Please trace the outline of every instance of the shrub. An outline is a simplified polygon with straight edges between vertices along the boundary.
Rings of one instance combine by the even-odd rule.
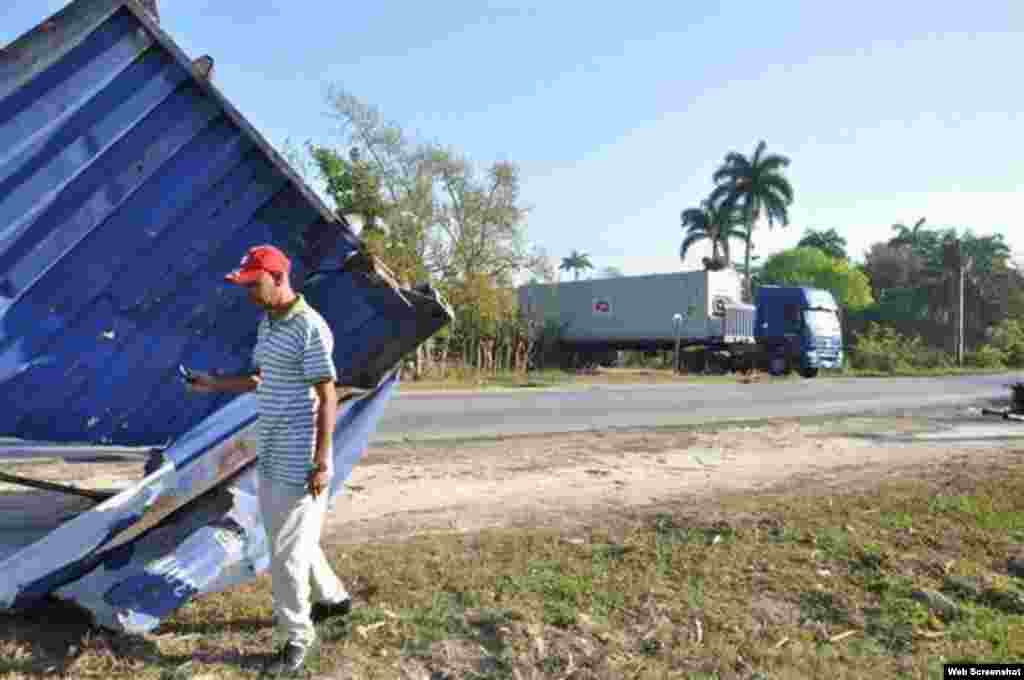
[[[993,329],[991,336],[991,345],[1005,353],[1005,364],[1014,367],[1024,367],[1024,320],[1018,319],[1006,319]]]
[[[910,360],[910,365],[915,368],[934,369],[946,369],[955,367],[955,358],[945,351],[918,343],[915,353]]]
[[[850,364],[854,369],[877,371],[891,373],[897,371],[917,369],[936,369],[949,368],[953,366],[952,358],[944,351],[925,345],[920,336],[905,337],[892,328],[871,321],[866,332],[857,336],[856,342],[850,355]]]
[[[994,369],[1005,368],[1007,363],[1007,352],[986,343],[973,352],[965,354],[964,359],[966,364],[977,368]]]
[[[855,369],[889,372],[911,368],[917,352],[924,348],[920,337],[907,338],[899,334],[895,329],[871,321],[866,332],[857,336],[856,342],[851,357],[851,363]]]

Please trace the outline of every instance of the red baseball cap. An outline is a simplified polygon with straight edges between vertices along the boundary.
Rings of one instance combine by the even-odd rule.
[[[244,285],[254,282],[259,279],[260,272],[265,272],[273,274],[288,274],[290,270],[290,261],[282,251],[272,245],[262,245],[251,248],[242,259],[241,267],[225,276],[225,280],[235,284]]]

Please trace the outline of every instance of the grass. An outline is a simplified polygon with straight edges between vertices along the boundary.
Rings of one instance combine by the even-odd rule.
[[[603,369],[594,375],[551,369],[523,373],[507,371],[486,373],[470,369],[451,370],[445,379],[427,378],[417,381],[406,379],[402,384],[403,392],[515,389],[543,389],[597,385],[716,383],[735,383],[747,379],[740,375],[675,375],[671,369],[617,369]],[[1000,374],[1013,369],[949,368],[906,368],[891,372],[857,369],[823,370],[820,377],[869,378],[892,377],[928,377]],[[760,380],[799,380],[796,374],[773,378],[763,373]]]
[[[488,390],[496,389],[548,388],[599,385],[702,383],[734,383],[740,376],[730,375],[677,375],[670,369],[601,369],[597,374],[578,373],[556,369],[547,369],[526,373],[507,371],[489,373],[468,369],[451,370],[446,378],[441,379],[428,377],[417,381],[406,379],[402,382],[402,391]]]
[[[906,367],[891,371],[883,371],[871,369],[861,369],[849,368],[835,371],[829,370],[821,372],[822,377],[854,377],[859,378],[882,377],[930,377],[980,375],[991,375],[1012,372],[1017,369],[1004,367],[996,369],[971,367],[945,367],[925,368]]]
[[[487,678],[543,677],[820,678],[939,678],[942,660],[1008,662],[1024,657],[1024,584],[1005,572],[1006,558],[1024,537],[1024,469],[989,477],[938,484],[901,482],[850,495],[749,496],[724,500],[714,518],[667,513],[650,516],[628,529],[594,529],[568,538],[555,531],[494,531],[471,535],[444,535],[397,544],[336,547],[331,557],[361,603],[349,620],[322,627],[323,645],[312,670],[329,677],[374,678],[418,677]],[[94,629],[56,605],[20,616],[0,616],[0,677],[15,679],[61,674],[72,677],[152,680],[253,677],[271,645],[269,582],[263,577],[254,583],[191,603],[146,639],[126,640]]]

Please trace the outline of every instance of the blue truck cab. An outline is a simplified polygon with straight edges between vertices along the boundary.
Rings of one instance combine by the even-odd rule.
[[[843,362],[842,347],[842,329],[838,306],[830,292],[815,288],[767,285],[759,287],[755,303],[755,339],[767,354],[770,373],[778,375],[797,369],[804,377],[814,377],[821,368],[840,368]]]

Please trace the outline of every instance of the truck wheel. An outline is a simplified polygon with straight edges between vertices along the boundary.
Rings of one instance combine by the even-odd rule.
[[[769,360],[769,373],[773,376],[779,377],[784,376],[789,373],[789,368],[788,363],[785,357],[774,357]]]
[[[688,372],[692,374],[703,374],[707,367],[707,354],[705,350],[698,350],[685,353],[688,355],[687,368]]]
[[[800,373],[803,377],[808,379],[815,378],[818,374],[820,370],[816,367],[802,367]]]
[[[733,370],[731,358],[717,353],[710,353],[708,356],[708,371],[713,375],[724,375],[729,373]]]

